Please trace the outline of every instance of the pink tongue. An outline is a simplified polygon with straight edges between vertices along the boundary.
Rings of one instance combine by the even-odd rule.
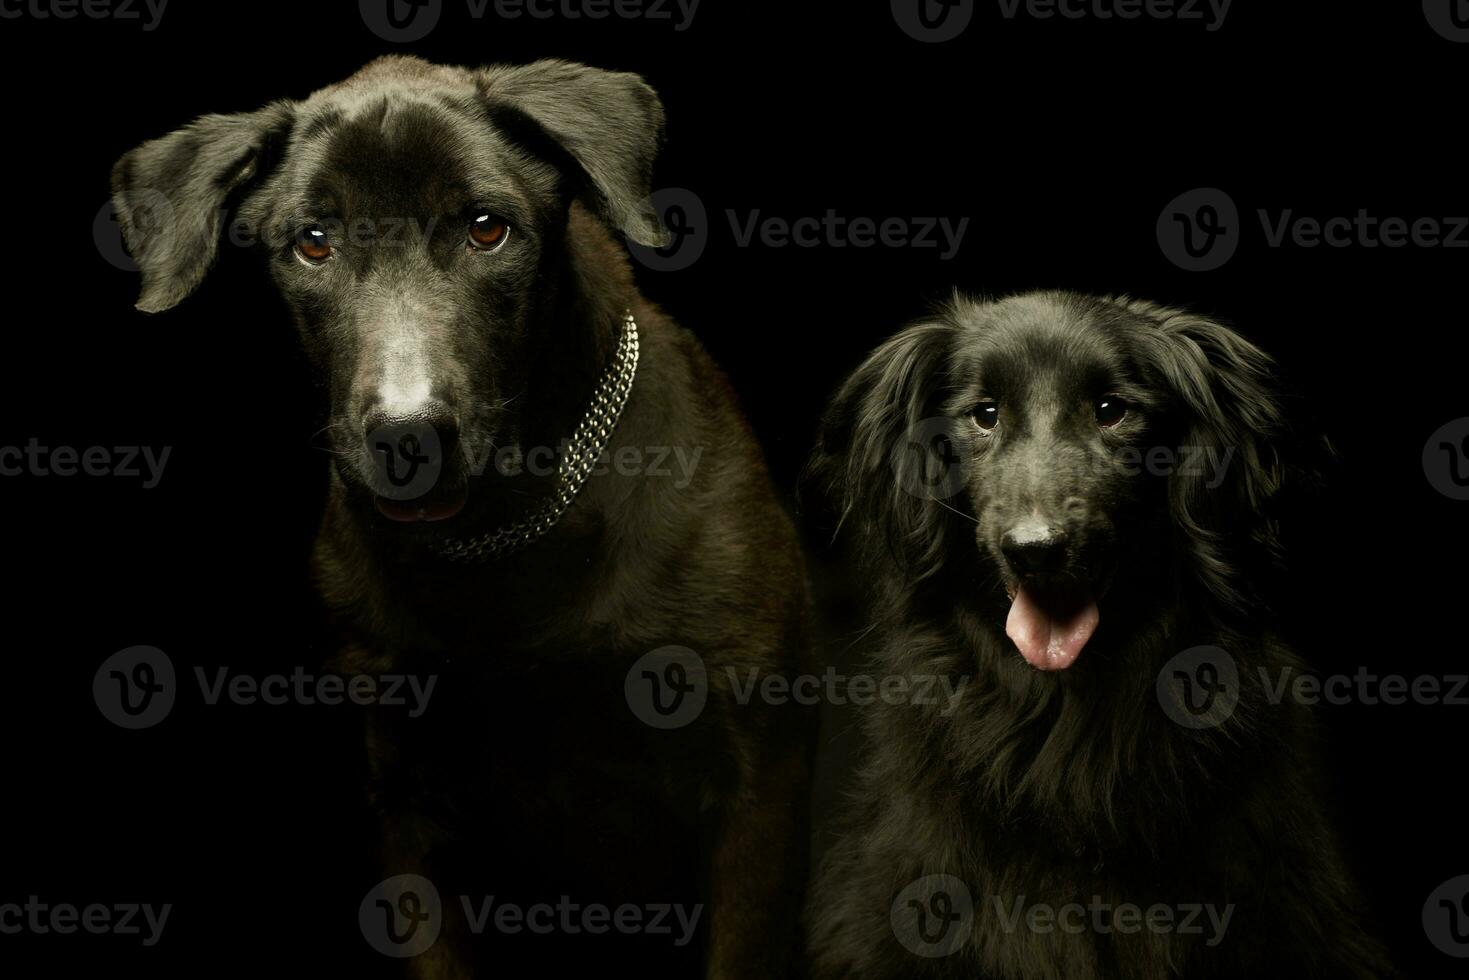
[[[1007,618],[1006,632],[1029,664],[1040,670],[1060,670],[1069,667],[1077,658],[1099,623],[1099,609],[1089,594],[1080,593],[1072,601],[1061,603],[1048,602],[1043,605],[1028,586],[1022,585],[1016,595]]]

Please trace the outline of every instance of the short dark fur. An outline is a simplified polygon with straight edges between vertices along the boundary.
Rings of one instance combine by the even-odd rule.
[[[372,797],[383,823],[383,871],[427,873],[445,896],[497,894],[503,901],[706,902],[705,973],[721,978],[782,976],[788,966],[804,887],[810,728],[808,715],[734,702],[726,670],[797,673],[806,659],[807,591],[797,541],[726,380],[696,340],[640,296],[612,227],[645,244],[662,234],[644,202],[663,121],[659,99],[640,78],[559,62],[468,70],[392,56],[307,99],[236,116],[211,116],[126,154],[113,172],[117,209],[143,276],[142,310],[163,311],[185,298],[206,274],[228,217],[253,228],[329,399],[335,467],[314,558],[320,589],[341,634],[341,671],[439,674],[436,700],[419,720],[389,708],[368,712]],[[551,489],[549,477],[473,476],[462,457],[446,461],[446,480],[471,484],[468,507],[449,522],[392,526],[375,512],[363,478],[362,430],[382,371],[406,344],[430,357],[434,396],[457,413],[462,446],[555,446],[570,436],[614,350],[622,310],[635,313],[643,348],[636,383],[610,447],[664,447],[703,451],[688,487],[650,476],[594,475],[555,530],[519,554],[478,566],[451,565],[429,549],[439,534],[471,535],[524,515]],[[623,696],[623,678],[638,656],[668,644],[695,649],[710,667],[710,704],[694,725],[658,732],[636,720]],[[294,228],[326,219],[417,220],[423,241],[342,246],[331,265],[314,269],[294,255]],[[473,946],[450,910],[444,939],[407,965],[417,977],[477,976]],[[468,211],[483,207],[509,217],[512,237],[491,257],[465,249]],[[554,974],[557,954],[587,937],[538,943],[533,963]],[[636,946],[639,973],[657,976],[667,940]],[[628,952],[614,935],[587,956],[607,966]]]
[[[1302,667],[1269,628],[1252,584],[1277,544],[1268,508],[1284,474],[1276,449],[1286,432],[1267,356],[1236,333],[1207,319],[1144,302],[1052,291],[985,303],[959,299],[933,319],[906,329],[876,350],[846,383],[830,409],[810,476],[834,507],[865,575],[874,582],[873,613],[879,673],[973,678],[954,709],[876,704],[866,717],[867,750],[843,836],[823,865],[808,908],[818,978],[983,977],[1035,980],[1382,976],[1391,973],[1375,943],[1361,932],[1358,900],[1332,838],[1311,719],[1294,701],[1268,704],[1256,670]],[[1067,514],[1070,571],[1092,582],[1101,610],[1101,625],[1070,670],[1040,671],[1026,663],[1006,636],[1007,586],[1014,584],[997,541],[1010,520],[1030,513]],[[1223,942],[1210,949],[1197,935],[1005,930],[995,905],[1090,903],[1095,895],[1110,903],[1236,906]],[[1238,662],[1242,690],[1238,706],[1223,726],[1196,730],[1174,723],[1161,709],[1154,681],[1167,659],[1205,643],[1225,648]],[[975,904],[974,934],[949,956],[922,958],[899,944],[889,918],[894,899],[910,882],[935,873],[957,876],[969,887]],[[938,418],[952,434],[964,468],[962,486],[947,501],[911,491],[926,461],[902,450],[918,423]],[[1138,474],[1117,465],[1120,447],[1234,447],[1223,482],[1210,489],[1214,474]],[[1092,415],[1096,398],[1119,391],[1133,407],[1117,429],[1103,432]],[[982,397],[998,400],[1001,421],[987,438],[969,416]]]

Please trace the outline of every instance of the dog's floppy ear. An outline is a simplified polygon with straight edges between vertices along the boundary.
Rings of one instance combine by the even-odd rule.
[[[125,154],[113,167],[111,178],[113,205],[128,249],[144,278],[137,309],[151,313],[167,310],[186,298],[201,282],[215,258],[225,220],[225,207],[231,196],[259,177],[275,143],[289,133],[294,116],[293,104],[282,101],[252,113],[207,115],[164,137],[143,144]]]
[[[911,325],[874,350],[840,388],[824,417],[818,445],[805,476],[806,487],[836,511],[838,528],[851,524],[863,547],[886,545],[895,556],[909,558],[932,569],[942,554],[943,535],[942,504],[960,477],[952,446],[946,445],[954,434],[939,410],[945,364],[956,328],[941,320]]]
[[[652,246],[667,244],[668,236],[650,202],[652,167],[662,140],[664,112],[656,92],[636,74],[613,72],[557,60],[544,60],[521,66],[491,66],[478,72],[479,89],[493,119],[509,131],[519,130],[518,121],[529,121],[573,160],[587,178],[591,206],[636,243]]]
[[[1159,362],[1169,385],[1189,416],[1183,443],[1193,458],[1180,455],[1180,464],[1170,476],[1170,504],[1174,520],[1192,546],[1203,581],[1217,597],[1235,608],[1255,597],[1249,584],[1249,556],[1232,553],[1228,545],[1245,530],[1273,561],[1279,546],[1270,503],[1281,488],[1284,471],[1279,447],[1286,434],[1272,358],[1232,330],[1210,319],[1176,311],[1162,311],[1160,325],[1164,340]]]

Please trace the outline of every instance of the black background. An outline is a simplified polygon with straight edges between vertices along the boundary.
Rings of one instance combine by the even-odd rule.
[[[177,665],[284,671],[316,659],[305,564],[327,461],[312,445],[311,392],[283,309],[247,256],[230,253],[196,296],[163,317],[134,312],[137,278],[105,262],[91,232],[117,156],[204,113],[249,110],[278,97],[301,97],[391,50],[469,64],[555,56],[641,73],[662,93],[670,124],[656,184],[695,190],[709,211],[709,244],[699,262],[679,272],[638,272],[644,291],[697,333],[731,374],[789,500],[825,399],[866,350],[954,288],[997,294],[1044,286],[1131,293],[1223,316],[1276,356],[1340,450],[1343,464],[1324,501],[1296,517],[1289,634],[1321,672],[1428,674],[1463,672],[1464,507],[1431,488],[1419,458],[1428,435],[1464,409],[1463,248],[1268,248],[1254,212],[1417,218],[1463,215],[1462,99],[1469,49],[1433,33],[1417,3],[1341,5],[1236,2],[1218,32],[1198,22],[1005,19],[987,2],[958,40],[922,45],[898,29],[886,3],[771,5],[705,0],[686,31],[665,20],[474,20],[453,0],[428,39],[400,47],[373,36],[352,2],[223,4],[175,0],[151,33],[132,20],[0,20],[6,115],[4,268],[8,285],[0,445],[171,445],[172,457],[158,489],[115,478],[3,477],[6,534],[1,901],[174,903],[158,947],[117,936],[0,937],[0,962],[102,963],[175,975],[355,975],[383,969],[356,929],[356,902],[375,880],[353,807],[357,740],[345,710],[208,706],[186,697],[158,728],[128,733],[105,721],[90,697],[92,676],[105,656],[135,643],[161,646]],[[1464,706],[1324,707],[1333,742],[1335,791],[1352,858],[1399,962],[1415,977],[1445,976],[1462,967],[1427,944],[1419,918],[1428,892],[1469,867],[1459,796],[1464,779]],[[936,249],[738,246],[725,210],[783,217],[970,218],[960,254],[944,262]],[[1227,190],[1244,216],[1239,252],[1218,272],[1184,272],[1160,252],[1154,224],[1170,199],[1197,186]],[[828,617],[827,650],[840,659],[858,624],[840,603]],[[842,754],[834,751],[819,794],[824,816]],[[817,561],[823,595],[843,591],[828,559]]]

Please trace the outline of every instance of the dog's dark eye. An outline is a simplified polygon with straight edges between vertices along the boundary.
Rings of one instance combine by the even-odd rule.
[[[1121,422],[1127,413],[1127,405],[1125,401],[1115,394],[1110,394],[1100,397],[1097,401],[1095,407],[1095,416],[1098,424],[1105,427],[1112,427]]]
[[[973,410],[973,416],[979,426],[986,430],[993,429],[997,423],[999,407],[997,401],[987,399],[980,402]]]
[[[319,225],[308,225],[298,231],[296,241],[296,253],[306,261],[313,264],[322,262],[331,257],[334,251],[326,233]]]
[[[473,219],[470,224],[469,235],[472,244],[478,249],[490,251],[499,248],[508,237],[509,226],[503,219],[493,214],[485,213]]]

